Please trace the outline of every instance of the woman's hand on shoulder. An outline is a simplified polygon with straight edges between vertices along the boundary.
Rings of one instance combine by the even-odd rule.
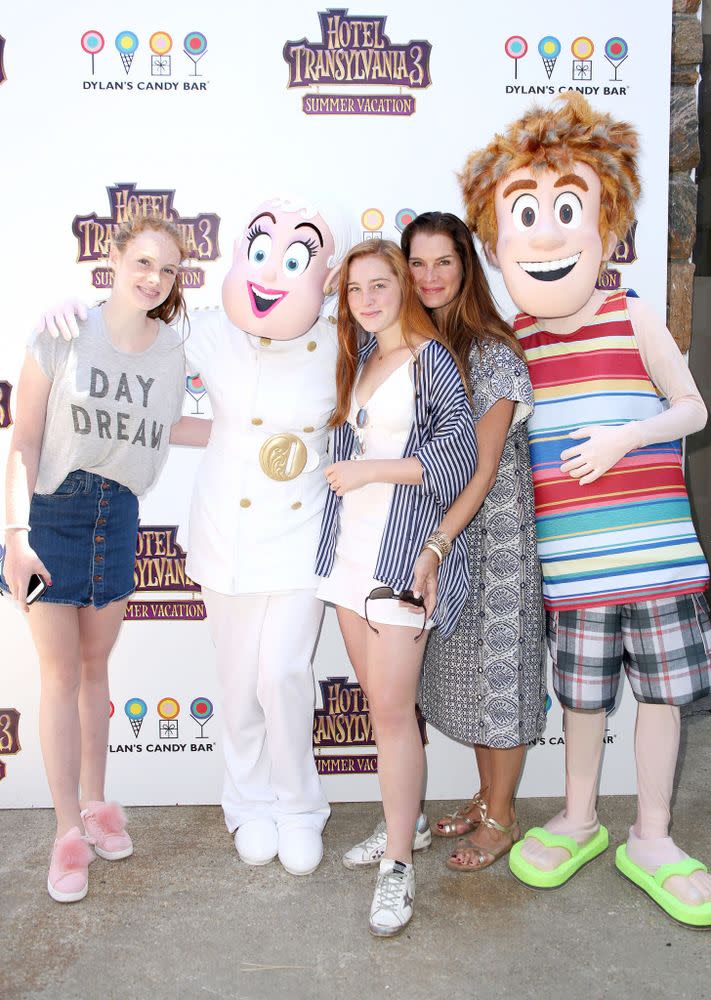
[[[340,497],[347,493],[371,482],[371,476],[372,464],[366,460],[347,460],[337,462],[327,467],[324,473],[330,488]]]
[[[50,587],[52,584],[51,575],[30,545],[26,531],[8,533],[6,540],[6,549],[3,565],[3,575],[13,598],[18,601],[21,609],[25,612],[29,611],[26,599],[29,581],[32,574],[37,573]]]

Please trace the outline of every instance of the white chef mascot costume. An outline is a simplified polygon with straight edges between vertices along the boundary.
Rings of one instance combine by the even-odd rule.
[[[240,858],[248,864],[264,865],[277,856],[290,874],[310,874],[322,858],[321,832],[330,812],[316,769],[312,749],[314,687],[311,660],[324,609],[315,596],[314,562],[327,485],[322,471],[327,464],[328,420],[335,404],[336,327],[320,315],[330,273],[350,247],[350,232],[333,211],[323,216],[316,207],[296,199],[274,198],[253,210],[223,286],[224,313],[194,313],[186,348],[189,370],[201,376],[213,408],[213,428],[192,498],[186,572],[201,585],[217,659],[223,701],[225,777],[222,806]]]

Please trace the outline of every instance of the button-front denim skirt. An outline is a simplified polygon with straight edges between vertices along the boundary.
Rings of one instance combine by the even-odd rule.
[[[81,470],[70,473],[52,495],[34,494],[31,502],[29,522],[32,529],[29,538],[31,546],[50,572],[53,584],[38,600],[81,607],[92,605],[98,609],[133,592],[138,522],[138,499],[128,488],[112,480]],[[5,580],[0,576],[0,586],[7,591]]]

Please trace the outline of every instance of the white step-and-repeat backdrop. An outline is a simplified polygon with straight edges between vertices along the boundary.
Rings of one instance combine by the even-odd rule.
[[[164,5],[125,0],[120,4],[37,2],[4,6],[0,16],[0,127],[2,136],[0,274],[0,464],[4,469],[25,339],[44,305],[75,293],[95,303],[107,288],[106,256],[112,226],[133,213],[158,210],[181,220],[190,236],[194,257],[186,278],[192,307],[217,305],[231,249],[251,206],[285,189],[318,192],[349,207],[364,236],[380,234],[397,239],[408,219],[425,210],[462,211],[455,175],[466,156],[533,101],[547,101],[573,87],[598,106],[633,122],[641,132],[644,191],[635,239],[619,247],[609,281],[634,288],[663,311],[666,282],[667,198],[671,0],[630,5],[608,0],[582,6],[562,0],[508,0],[503,4],[386,0],[337,9],[302,0],[265,0],[260,4],[174,1]],[[109,793],[127,804],[212,803],[219,801],[221,708],[213,654],[198,588],[185,576],[184,551],[189,498],[200,455],[175,449],[159,484],[142,503],[136,591],[111,664]],[[368,800],[378,797],[375,748],[364,699],[346,657],[332,609],[328,609],[316,655],[315,753],[331,800]],[[0,601],[0,807],[49,805],[37,736],[38,671],[26,624],[7,599]],[[467,796],[475,786],[473,753],[428,728],[429,798]],[[553,698],[543,739],[528,754],[521,795],[562,794],[564,740],[559,707]],[[627,690],[609,721],[602,791],[615,794],[634,791],[632,752],[633,699]],[[198,380],[186,384],[185,413],[210,414]],[[504,314],[512,308],[497,274],[490,276]]]

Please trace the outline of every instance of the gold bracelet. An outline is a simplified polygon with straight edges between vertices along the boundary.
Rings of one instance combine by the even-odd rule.
[[[432,543],[436,545],[441,552],[443,558],[445,558],[450,552],[452,548],[452,542],[446,534],[438,530],[434,530],[426,540],[425,545]]]

